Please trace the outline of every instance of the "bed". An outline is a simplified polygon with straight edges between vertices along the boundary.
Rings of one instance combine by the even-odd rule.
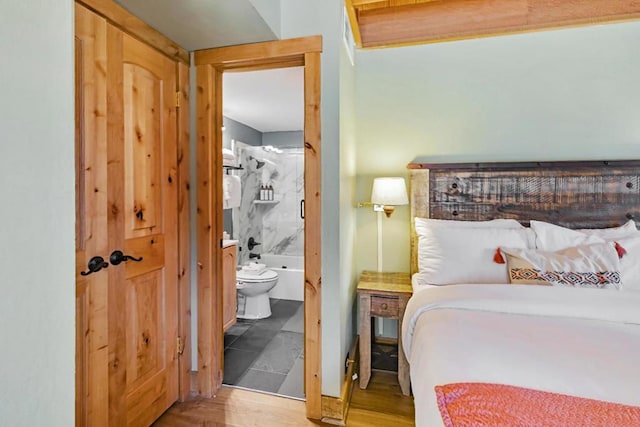
[[[501,163],[481,164],[411,164],[411,216],[424,219],[412,221],[412,274],[414,293],[404,314],[403,347],[409,363],[417,426],[548,425],[561,426],[584,425],[640,426],[640,236],[634,220],[640,211],[640,162],[636,161],[597,162]],[[552,279],[539,272],[555,271]]]

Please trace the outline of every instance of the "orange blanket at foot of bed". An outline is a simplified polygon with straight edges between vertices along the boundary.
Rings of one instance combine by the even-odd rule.
[[[592,427],[603,426],[629,427],[640,426],[640,407],[619,404],[499,384],[477,383],[456,383],[435,387],[438,405],[445,427],[488,426],[537,426],[560,427],[588,426]]]

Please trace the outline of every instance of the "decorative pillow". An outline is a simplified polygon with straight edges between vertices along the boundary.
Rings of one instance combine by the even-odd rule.
[[[497,219],[485,221],[461,221],[453,220],[431,219],[416,217],[415,220],[415,226],[419,235],[420,233],[419,229],[424,229],[424,227],[443,226],[454,228],[503,228],[514,229],[525,228],[521,223],[513,219]]]
[[[466,228],[448,227],[437,225],[424,224],[420,227],[416,226],[418,234],[418,265],[421,276],[425,282],[436,285],[442,285],[466,283],[476,283],[509,284],[505,265],[496,264],[491,261],[496,248],[500,247],[529,248],[533,247],[534,236],[530,229],[522,228]]]
[[[556,251],[576,246],[593,244],[616,240],[627,237],[640,237],[640,233],[637,229],[633,220],[631,220],[624,225],[619,227],[600,229],[586,229],[574,230],[544,222],[532,220],[529,225],[536,235],[536,248],[546,251]]]
[[[616,244],[609,242],[568,248],[557,252],[523,249],[501,248],[501,252],[505,255],[508,268],[510,284],[525,284],[563,286],[587,288],[598,288],[621,289],[620,256]]]

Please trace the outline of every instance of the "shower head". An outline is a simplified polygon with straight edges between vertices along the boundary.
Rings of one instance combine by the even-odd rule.
[[[251,156],[250,155],[249,160],[255,160],[256,162],[256,169],[260,169],[261,168],[265,165],[265,161],[262,161],[256,158],[256,157]]]

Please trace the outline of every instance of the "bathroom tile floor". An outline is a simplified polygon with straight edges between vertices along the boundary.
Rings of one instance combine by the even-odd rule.
[[[226,332],[224,337],[225,353],[224,375],[223,384],[274,393],[295,398],[304,398],[303,387],[304,345],[303,324],[304,303],[299,301],[271,299],[272,316],[266,319],[256,320],[238,319],[237,323]]]

